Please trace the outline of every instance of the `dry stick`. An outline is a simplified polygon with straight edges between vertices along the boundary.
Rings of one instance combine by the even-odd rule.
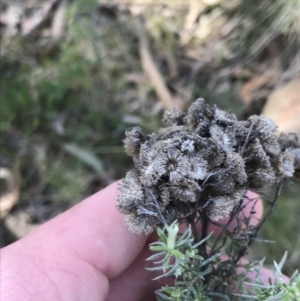
[[[201,230],[202,231],[200,239],[202,240],[206,238],[208,234],[209,223],[210,221],[209,217],[207,215],[205,207],[200,214],[202,213],[201,224],[202,227]],[[200,254],[202,255],[204,259],[206,259],[208,258],[207,249],[207,240],[205,240],[199,247]],[[201,248],[201,252],[200,250]]]
[[[244,152],[245,148],[247,145],[249,141],[250,135],[252,131],[254,125],[252,121],[250,128],[249,127],[249,132],[248,132],[246,140],[242,148],[241,155],[242,156]]]
[[[143,68],[148,77],[149,77],[150,81],[162,104],[165,109],[170,110],[174,109],[176,106],[170,93],[160,72],[156,65],[153,57],[149,49],[149,44],[145,27],[142,20],[138,18],[137,25],[137,31],[139,39],[139,48],[140,56]]]
[[[281,190],[284,180],[282,178],[277,187],[274,199],[271,203],[268,211],[257,227],[255,229],[254,233],[249,237],[249,241],[245,247],[241,248],[236,259],[235,258],[234,263],[237,263],[245,254],[248,248],[250,247],[254,240],[258,235],[264,225],[270,216],[273,212],[276,206]]]
[[[281,179],[281,180],[278,185],[276,191],[275,196],[268,211],[257,227],[255,227],[255,230],[253,234],[249,236],[247,243],[247,245],[241,248],[237,255],[236,259],[232,261],[235,264],[237,264],[241,258],[245,255],[246,252],[253,242],[258,235],[265,223],[273,212],[276,206],[281,190],[284,179]],[[224,279],[230,277],[230,273],[233,271],[230,269],[226,271],[225,271],[223,275]],[[226,261],[230,262],[229,260]],[[219,286],[220,285],[216,286],[219,287]]]
[[[197,244],[199,241],[199,234],[195,224],[194,217],[195,216],[189,216],[187,220],[188,220],[189,224],[190,225],[191,225],[192,232],[194,237],[194,240]]]
[[[228,221],[225,226],[222,230],[220,234],[219,234],[212,247],[211,248],[211,252],[210,250],[209,257],[210,257],[215,254],[215,249],[217,246],[219,242],[223,236],[225,232],[229,227],[232,222],[238,213],[239,213],[243,203],[243,201],[240,201],[240,202],[236,209],[234,209],[234,213],[233,211]]]
[[[4,187],[2,187],[0,202],[0,220],[2,220],[10,211],[15,204],[19,201],[20,193],[20,181],[21,179],[19,167],[20,166],[18,157],[17,159],[14,163],[11,169],[3,167],[0,167],[0,178],[2,182],[3,180]]]
[[[66,17],[68,5],[69,0],[63,0],[59,5],[59,6],[57,9],[53,18],[51,29],[52,43],[56,44],[60,41],[62,37],[64,32],[64,28],[66,23]]]
[[[52,21],[51,30],[51,40],[45,51],[48,53],[55,49],[58,44],[61,40],[63,36],[64,30],[66,25],[66,21],[68,5],[69,0],[62,0],[58,5],[58,7],[55,13]]]

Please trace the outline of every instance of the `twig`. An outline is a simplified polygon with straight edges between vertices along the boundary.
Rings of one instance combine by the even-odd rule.
[[[160,209],[160,207],[155,197],[151,191],[149,189],[145,188],[151,196],[154,202],[153,206],[157,209],[157,213],[160,220],[164,225],[167,225],[167,223]]]
[[[170,110],[175,109],[176,105],[173,100],[173,98],[168,89],[165,83],[164,79],[155,63],[154,59],[149,49],[149,44],[145,27],[142,20],[138,18],[137,25],[137,31],[140,43],[139,48],[140,56],[142,65],[145,72],[149,78],[150,81],[162,104],[165,109]]]
[[[206,209],[204,209],[202,210],[201,225],[201,237],[200,239],[202,240],[206,238],[208,234],[209,223],[210,221],[209,217],[207,216]],[[201,250],[200,254],[206,259],[207,258],[208,258],[207,250],[206,244],[207,246],[207,241],[205,240],[199,247]]]
[[[235,217],[241,210],[241,207],[243,203],[242,199],[239,204],[236,208],[232,213],[228,221],[225,226],[222,230],[222,231],[218,236],[213,245],[209,254],[209,257],[213,255],[216,252],[215,249],[223,235],[227,230]]]
[[[243,155],[245,148],[247,145],[249,141],[250,135],[252,131],[254,124],[252,121],[250,128],[249,127],[249,132],[248,132],[246,140],[242,148],[241,152],[241,156]]]
[[[232,262],[236,263],[244,256],[248,248],[250,247],[254,240],[258,235],[261,230],[268,219],[273,212],[276,206],[281,190],[284,181],[284,177],[279,183],[276,190],[275,196],[272,202],[270,207],[269,207],[268,211],[257,227],[255,227],[255,231],[250,235],[249,234],[249,239],[246,246],[243,246],[239,252],[236,259]]]

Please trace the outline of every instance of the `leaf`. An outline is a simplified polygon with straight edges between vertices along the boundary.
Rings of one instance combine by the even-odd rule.
[[[157,229],[157,233],[158,235],[165,244],[167,244],[167,238],[162,229],[158,228]]]
[[[155,294],[159,299],[157,300],[166,301],[172,301],[172,299],[167,296],[163,293],[161,289],[156,291],[155,290]]]
[[[175,288],[173,287],[169,287],[168,286],[160,288],[165,292],[169,294],[171,294],[173,290],[171,290]]]
[[[156,241],[154,242],[149,244],[149,246],[153,246],[157,245],[166,246],[166,244],[160,241]]]
[[[249,282],[246,282],[245,280],[244,284],[249,285],[249,286],[258,288],[263,289],[267,289],[272,288],[272,285],[268,285],[261,283],[261,284]]]
[[[246,298],[248,298],[245,300],[250,299],[257,300],[257,298],[258,297],[249,295],[241,294],[232,294],[235,296]]]
[[[212,269],[209,265],[209,267],[203,271],[199,273],[198,272],[198,276],[199,278],[204,280],[205,279],[204,276],[208,274],[212,271]]]
[[[299,292],[300,290],[300,277],[296,285],[296,287],[298,290]]]
[[[281,260],[278,265],[280,269],[280,271],[281,271],[286,260],[288,255],[288,253],[286,250]]]
[[[179,250],[172,249],[174,250],[170,250],[170,253],[181,260],[184,260],[185,259],[185,255],[178,251]]]
[[[190,237],[191,237],[192,233],[191,231],[191,227],[189,224],[189,226],[185,232],[184,232],[178,241],[178,245],[179,244],[184,240]]]
[[[65,144],[63,147],[65,151],[72,155],[83,162],[88,165],[95,170],[98,174],[103,175],[104,173],[104,169],[102,161],[94,154],[89,150],[81,147],[75,144]]]
[[[254,237],[253,240],[259,242],[268,243],[269,244],[273,244],[277,242],[275,241],[263,239],[261,239]]]
[[[299,276],[300,277],[300,275],[298,270],[293,271],[295,272],[290,276],[290,283],[292,283],[298,280],[297,279]],[[300,279],[299,277],[299,283],[300,283]]]
[[[168,271],[168,272],[153,279],[153,280],[157,280],[162,278],[170,276],[175,272],[176,268],[175,265],[173,268]]]
[[[164,256],[161,260],[157,261],[154,261],[155,264],[158,264],[166,262],[168,263],[172,255],[171,255],[168,253],[164,252],[165,255],[166,253],[165,258]]]
[[[200,266],[201,267],[208,264],[209,263],[213,261],[214,261],[221,256],[221,253],[217,253],[219,254],[215,254],[214,256],[210,257],[201,263]]]
[[[147,258],[146,261],[149,261],[154,260],[163,256],[165,253],[163,250],[162,252],[158,253],[155,254]]]
[[[193,247],[195,249],[206,241],[213,235],[213,230],[210,234],[200,241],[191,247]]]
[[[167,247],[165,246],[150,246],[150,250],[153,251],[167,251]]]
[[[158,267],[145,268],[146,270],[151,271],[163,270],[163,267],[160,266]]]
[[[208,296],[214,296],[222,298],[224,300],[230,301],[230,300],[228,296],[221,293],[214,292],[210,292],[209,294],[208,292]]]
[[[188,287],[186,294],[185,300],[183,301],[189,301],[191,296],[191,287]]]
[[[282,298],[286,296],[286,292],[282,291],[277,294],[269,297],[270,298],[265,299],[265,301],[269,301],[282,300]]]

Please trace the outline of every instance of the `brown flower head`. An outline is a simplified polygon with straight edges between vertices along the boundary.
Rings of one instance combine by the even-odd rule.
[[[136,127],[126,131],[125,148],[128,154],[133,157],[135,169],[127,174],[120,187],[120,194],[117,201],[119,211],[126,215],[126,223],[131,230],[138,233],[142,231],[149,233],[158,225],[170,223],[192,210],[200,210],[204,209],[210,219],[217,220],[228,216],[236,205],[242,200],[247,190],[262,192],[271,185],[278,182],[283,178],[287,178],[300,174],[300,135],[291,133],[276,135],[276,126],[272,121],[260,116],[251,116],[247,121],[238,121],[234,114],[221,110],[216,107],[211,108],[203,99],[197,99],[186,113],[175,111],[164,113],[164,121],[167,126],[161,129],[158,134],[144,135],[140,128]]]

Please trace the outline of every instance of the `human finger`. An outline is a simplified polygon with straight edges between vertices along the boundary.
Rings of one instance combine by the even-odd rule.
[[[80,257],[94,265],[100,271],[109,278],[115,277],[127,268],[140,252],[144,245],[146,240],[146,236],[134,234],[129,231],[124,224],[124,216],[116,210],[116,199],[118,194],[116,182],[90,197],[41,227],[26,238],[30,240],[35,239],[43,240],[43,249],[50,248],[57,248],[57,241],[59,241],[62,248],[71,248],[77,252]],[[45,240],[44,232],[48,233]]]
[[[87,300],[81,297],[86,291],[89,300],[94,300],[90,296],[95,295],[95,300],[104,300],[108,291],[108,279],[116,277],[124,271],[134,260],[143,248],[146,240],[146,236],[133,234],[125,227],[122,214],[116,211],[117,184],[115,183],[41,226],[24,238],[1,250],[2,269],[6,280],[4,284],[6,291],[10,292],[15,290],[10,281],[13,279],[31,293],[37,294],[36,289],[31,286],[39,287],[39,291],[47,295],[51,286],[56,291],[49,300],[60,294],[69,298],[63,300]],[[92,287],[98,291],[89,291]]]
[[[110,289],[106,301],[113,301],[120,300],[120,296],[122,296],[122,301],[155,301],[156,299],[154,292],[155,290],[161,288],[162,282],[155,281],[151,280],[157,276],[152,272],[147,271],[146,268],[152,264],[145,260],[152,254],[147,244],[138,257],[132,264],[129,268],[120,275],[110,281]]]

